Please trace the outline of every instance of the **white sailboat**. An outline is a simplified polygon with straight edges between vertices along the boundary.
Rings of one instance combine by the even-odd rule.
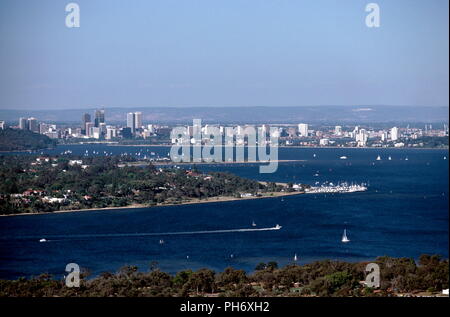
[[[346,229],[344,229],[344,234],[343,232],[342,240],[340,240],[344,243],[350,242],[350,241],[347,236],[346,233]]]
[[[253,220],[252,225],[254,227],[256,227],[256,224]]]
[[[390,157],[389,155],[388,160],[392,160],[391,155]]]
[[[382,160],[381,159],[380,155],[378,155],[376,159],[378,161]]]
[[[294,256],[294,261],[297,262],[298,258],[296,253]]]

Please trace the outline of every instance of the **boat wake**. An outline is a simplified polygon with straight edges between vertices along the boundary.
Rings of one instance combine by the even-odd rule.
[[[277,225],[273,227],[261,228],[250,228],[234,229],[212,230],[194,231],[172,232],[148,233],[126,233],[104,234],[84,234],[62,235],[49,235],[44,238],[39,239],[40,243],[44,240],[46,242],[67,240],[80,239],[114,238],[129,237],[142,237],[161,236],[184,235],[208,234],[221,233],[232,233],[245,232],[268,231],[279,230],[283,227],[277,224]],[[22,237],[22,239],[36,239],[36,237]]]

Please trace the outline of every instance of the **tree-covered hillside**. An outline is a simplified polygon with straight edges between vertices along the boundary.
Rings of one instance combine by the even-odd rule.
[[[0,151],[11,151],[32,150],[36,150],[51,147],[55,145],[55,141],[44,135],[38,134],[27,130],[9,129],[0,130]]]
[[[215,197],[230,197],[239,198],[241,194],[248,194],[253,196],[281,191],[285,188],[274,183],[262,184],[257,181],[243,178],[227,173],[212,172],[205,174],[192,170],[185,170],[173,168],[157,169],[151,164],[144,167],[132,166],[127,165],[133,158],[115,156],[105,157],[57,157],[26,155],[7,155],[0,158],[0,214],[36,212],[48,212],[62,210],[84,209],[127,206],[139,204],[149,206],[189,202],[193,200],[204,200]]]

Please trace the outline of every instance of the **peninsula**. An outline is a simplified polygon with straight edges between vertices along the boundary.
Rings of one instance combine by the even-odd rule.
[[[279,183],[263,182],[242,178],[229,173],[217,172],[204,173],[194,169],[182,169],[178,167],[157,167],[150,163],[140,165],[137,159],[130,157],[111,156],[105,157],[52,156],[19,155],[0,157],[0,177],[4,180],[0,184],[0,215],[31,214],[53,212],[60,212],[123,208],[136,208],[185,204],[219,202],[234,200],[276,197],[303,193],[309,186]]]

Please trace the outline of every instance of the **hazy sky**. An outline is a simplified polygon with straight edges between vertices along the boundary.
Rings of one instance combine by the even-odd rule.
[[[408,105],[449,106],[449,83],[448,0],[245,0],[77,0],[81,10],[81,28],[67,28],[65,7],[71,0],[0,0],[0,109],[41,109],[94,107],[178,106],[280,106],[323,105]],[[370,2],[377,2],[381,9],[381,28],[368,28],[365,24],[365,6]]]

